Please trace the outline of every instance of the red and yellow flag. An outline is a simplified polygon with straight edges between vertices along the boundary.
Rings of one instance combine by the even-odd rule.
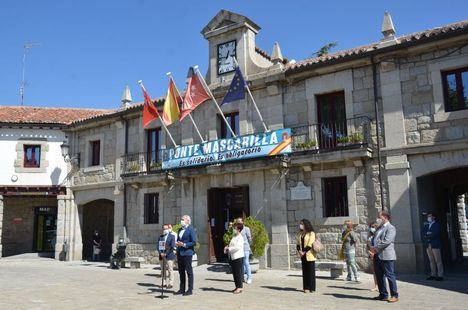
[[[179,104],[182,104],[182,99],[178,90],[171,77],[163,109],[162,119],[166,125],[170,125],[178,120],[180,115]]]

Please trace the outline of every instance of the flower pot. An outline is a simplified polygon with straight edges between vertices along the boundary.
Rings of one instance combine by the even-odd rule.
[[[257,273],[260,269],[260,263],[259,265],[260,261],[256,258],[251,258],[249,261],[249,263],[251,267],[251,272],[253,273]]]

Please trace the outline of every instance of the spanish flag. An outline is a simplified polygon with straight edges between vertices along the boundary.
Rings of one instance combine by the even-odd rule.
[[[162,118],[165,124],[169,125],[173,123],[179,119],[180,112],[179,108],[179,104],[183,103],[179,92],[173,81],[171,77],[163,109]]]

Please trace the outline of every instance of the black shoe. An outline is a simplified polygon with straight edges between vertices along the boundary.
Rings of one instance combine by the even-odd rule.
[[[188,296],[193,295],[192,291],[188,291],[184,293],[183,296]]]
[[[443,277],[436,277],[435,280],[438,281],[443,281]]]
[[[434,280],[437,278],[433,276],[429,276],[428,278],[427,276],[427,280]]]
[[[174,295],[183,295],[186,293],[184,291],[180,290],[176,292],[174,292]]]
[[[380,295],[378,296],[373,298],[374,300],[387,301],[388,301],[388,297],[385,297]]]

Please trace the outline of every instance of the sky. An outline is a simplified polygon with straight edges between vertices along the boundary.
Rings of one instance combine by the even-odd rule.
[[[23,46],[27,43],[41,44],[28,50],[25,69],[26,83],[24,105],[31,106],[74,107],[111,109],[118,108],[125,85],[129,85],[135,103],[143,100],[137,81],[141,79],[152,97],[160,97],[165,95],[168,83],[166,72],[171,71],[179,88],[183,90],[188,67],[198,64],[202,72],[206,72],[208,60],[208,43],[199,32],[222,8],[247,16],[262,27],[256,39],[257,46],[270,53],[274,43],[279,41],[284,57],[299,60],[310,57],[312,53],[329,42],[339,42],[335,50],[346,49],[377,41],[381,38],[380,28],[384,12],[388,10],[392,16],[398,36],[468,19],[468,0],[462,0],[364,0],[339,0],[329,1],[295,0],[284,1],[272,0],[199,0],[195,1],[119,0],[0,0],[0,105],[20,105],[19,89],[21,85],[22,75]]]

